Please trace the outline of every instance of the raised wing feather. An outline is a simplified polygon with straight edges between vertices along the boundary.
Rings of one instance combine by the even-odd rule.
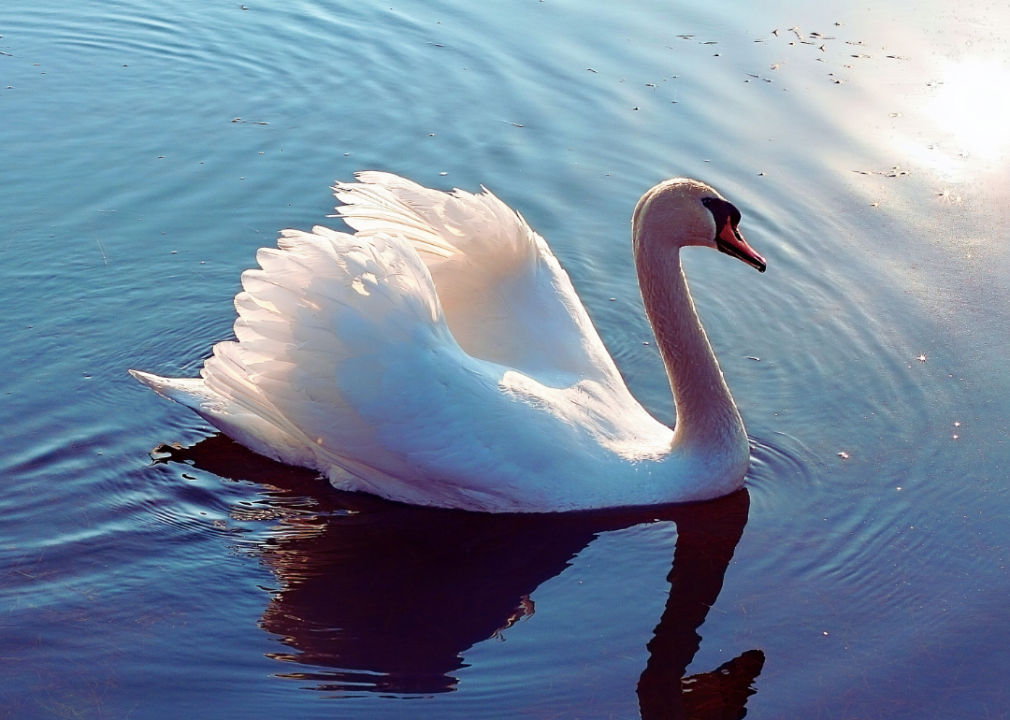
[[[357,174],[358,183],[338,183],[335,188],[337,198],[345,204],[337,208],[338,215],[361,236],[381,234],[399,235],[409,240],[429,269],[450,330],[467,354],[513,368],[554,387],[563,386],[585,377],[623,385],[615,368],[569,279],[542,238],[532,231],[524,219],[487,190],[477,195],[458,190],[448,193],[432,190],[388,173],[367,172]]]
[[[204,404],[199,411],[218,425],[229,423],[236,409],[247,408],[269,429],[268,441],[274,442],[277,428],[292,438],[306,456],[297,460],[326,472],[337,487],[370,491],[400,501],[477,509],[513,507],[556,488],[521,487],[523,479],[565,461],[544,438],[552,436],[569,447],[596,446],[594,432],[536,409],[527,397],[510,390],[505,378],[512,370],[466,354],[449,331],[428,270],[410,244],[398,235],[352,236],[317,227],[310,233],[284,230],[277,249],[261,249],[256,256],[262,268],[243,273],[243,292],[236,297],[238,342],[219,343],[202,371],[204,388],[199,391],[217,403],[217,408]],[[247,436],[262,430],[262,424],[245,427],[244,443],[259,449]],[[525,448],[518,457],[511,449]]]
[[[234,327],[239,343],[220,343],[201,373],[208,388],[226,397],[262,399],[270,421],[295,428],[316,456],[315,466],[324,470],[334,463],[365,480],[376,473],[408,479],[415,474],[376,440],[377,427],[360,416],[337,381],[337,374],[357,367],[356,383],[372,395],[383,395],[380,358],[392,348],[409,349],[426,341],[425,334],[437,334],[445,324],[428,272],[410,246],[401,237],[358,238],[317,226],[312,233],[283,230],[277,249],[263,248],[256,255],[262,269],[246,271],[242,277],[243,290],[234,302],[239,315]]]

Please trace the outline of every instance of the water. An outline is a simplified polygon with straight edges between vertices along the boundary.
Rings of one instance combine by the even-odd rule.
[[[0,478],[0,717],[603,718],[713,716],[713,695],[757,718],[1007,717],[1007,400],[1008,157],[1006,8],[982,1],[836,3],[828,12],[802,3],[431,3],[268,3],[8,2],[0,8],[0,276],[3,287]],[[239,275],[280,228],[332,223],[329,185],[361,169],[391,170],[433,187],[490,188],[549,239],[634,392],[661,420],[673,422],[672,404],[635,285],[627,223],[638,195],[665,176],[692,175],[712,183],[743,210],[747,239],[770,261],[767,275],[702,250],[685,258],[695,296],[755,446],[747,493],[709,506],[548,519],[488,518],[412,509],[326,490],[311,474],[265,462],[216,436],[199,418],[134,383],[126,368],[192,376],[214,342],[230,336]]]

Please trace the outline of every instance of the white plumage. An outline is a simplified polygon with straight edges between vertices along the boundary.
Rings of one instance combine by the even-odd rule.
[[[368,492],[406,503],[487,511],[558,511],[703,499],[730,492],[741,484],[747,463],[746,437],[727,389],[730,414],[715,389],[716,416],[710,443],[675,437],[672,430],[653,419],[630,394],[565,273],[541,237],[491,193],[438,192],[386,173],[368,172],[335,187],[341,218],[357,232],[352,235],[317,226],[310,232],[283,230],[277,247],[257,251],[258,268],[242,274],[243,291],[235,297],[237,342],[218,342],[197,379],[168,379],[137,371],[130,373],[164,396],[188,406],[237,441],[270,458],[322,471],[337,488]],[[680,244],[713,244],[721,229],[716,218],[695,197],[686,224],[702,222],[712,237],[683,239],[673,254],[678,274]],[[721,381],[721,376],[699,323],[697,329]],[[712,189],[695,182],[691,190],[719,197]],[[688,295],[686,311],[697,319]]]

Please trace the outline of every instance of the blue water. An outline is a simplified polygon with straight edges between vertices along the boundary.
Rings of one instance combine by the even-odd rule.
[[[823,11],[802,3],[579,2],[399,3],[76,2],[6,0],[0,7],[0,362],[0,717],[587,718],[718,717],[712,697],[755,718],[997,718],[1010,716],[1007,438],[1010,202],[1005,108],[975,102],[1009,94],[1008,10],[981,3],[843,2]],[[131,366],[170,376],[194,375],[215,342],[230,337],[240,273],[282,228],[334,224],[329,186],[364,169],[388,170],[437,188],[491,189],[548,238],[633,391],[658,418],[673,423],[672,401],[638,294],[627,235],[633,203],[651,185],[674,174],[704,178],[742,209],[747,240],[770,261],[766,275],[703,250],[685,258],[696,300],[755,447],[746,492],[710,506],[558,518],[494,518],[418,510],[333,491],[310,473],[266,462],[216,435],[200,418],[144,389],[125,373]],[[991,71],[983,93],[956,71],[974,62]]]

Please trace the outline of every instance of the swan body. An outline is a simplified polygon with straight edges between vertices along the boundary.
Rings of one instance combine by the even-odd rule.
[[[551,512],[711,499],[740,488],[749,463],[749,447],[743,425],[696,312],[680,265],[679,248],[690,244],[717,247],[763,270],[764,261],[738,233],[739,213],[711,187],[689,179],[670,180],[651,189],[637,205],[633,223],[634,252],[643,296],[674,390],[678,419],[675,430],[656,421],[631,395],[567,276],[542,238],[492,193],[439,192],[387,173],[367,172],[335,187],[339,217],[357,232],[352,235],[317,226],[310,232],[282,230],[277,249],[263,248],[256,253],[260,269],[246,270],[236,302],[235,342],[218,342],[197,379],[169,379],[131,369],[131,374],[160,394],[192,409],[233,439],[269,458],[318,470],[338,489],[367,492],[405,503],[493,512]]]

